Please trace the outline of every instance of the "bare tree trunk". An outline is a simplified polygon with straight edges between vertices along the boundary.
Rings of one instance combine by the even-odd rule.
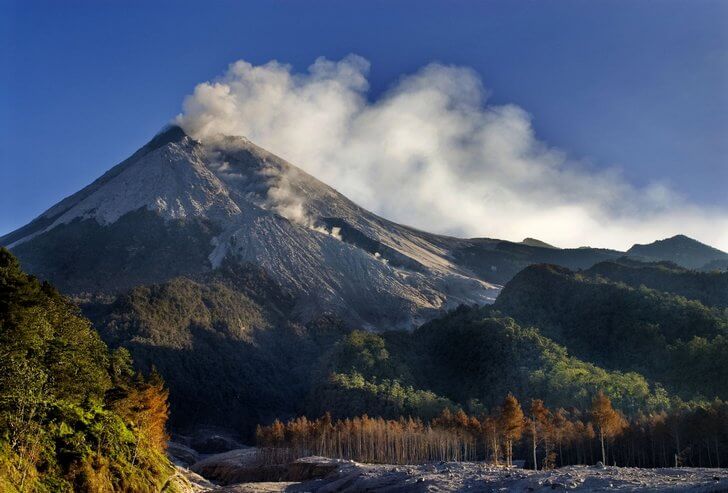
[[[720,468],[720,461],[719,448],[719,444],[717,436],[714,439],[715,443],[716,459],[716,467]]]
[[[532,426],[532,442],[533,464],[533,469],[536,470],[538,469],[537,458],[537,442],[536,427],[535,422]]]

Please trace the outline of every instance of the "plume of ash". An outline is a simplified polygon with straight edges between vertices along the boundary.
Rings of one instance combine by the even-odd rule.
[[[292,181],[296,179],[283,169],[269,165],[264,159],[264,165],[255,172],[266,179],[268,186],[264,201],[259,205],[276,213],[294,223],[327,235],[342,241],[341,229],[336,227],[328,228],[318,223],[316,219],[308,213],[303,195],[297,193]],[[205,148],[207,164],[216,175],[225,182],[232,183],[245,190],[245,182],[249,179],[238,167],[225,160],[225,154],[221,150],[232,153],[245,149],[245,144],[238,138],[232,138],[221,136],[211,136],[206,139],[211,145]]]
[[[337,62],[319,58],[303,73],[294,73],[290,66],[273,61],[258,67],[244,61],[234,62],[220,79],[199,84],[187,99],[177,121],[189,134],[202,141],[221,135],[243,136],[292,162],[372,211],[394,220],[431,231],[456,235],[497,237],[515,240],[532,237],[563,246],[597,245],[623,248],[681,232],[728,250],[728,210],[693,204],[659,181],[640,188],[629,184],[616,168],[597,169],[539,141],[534,134],[530,115],[517,105],[488,105],[488,94],[476,73],[468,68],[431,64],[401,79],[376,101],[367,101],[369,62],[352,54]],[[270,195],[280,214],[306,224],[305,204],[290,198],[284,186]]]
[[[341,228],[337,227],[328,228],[318,223],[315,218],[308,213],[303,198],[296,192],[290,181],[291,177],[288,174],[273,170],[268,169],[266,174],[274,176],[274,180],[268,189],[267,193],[265,206],[276,212],[276,213],[294,223],[330,236],[342,242]]]

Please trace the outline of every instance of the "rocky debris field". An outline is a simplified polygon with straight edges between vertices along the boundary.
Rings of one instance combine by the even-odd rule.
[[[275,471],[278,481],[266,480],[266,474],[261,475],[261,480],[253,482],[244,479],[255,476],[251,471],[254,448],[247,448],[219,454],[203,455],[198,463],[185,467],[179,466],[180,474],[191,484],[188,491],[196,493],[212,491],[219,493],[310,492],[324,493],[343,492],[442,492],[457,491],[480,492],[525,492],[567,491],[595,492],[608,491],[633,492],[728,492],[728,469],[690,468],[648,469],[595,466],[571,466],[549,471],[536,471],[520,469],[508,469],[482,463],[441,463],[407,466],[359,463],[318,457],[305,457]]]
[[[501,491],[534,492],[567,490],[586,491],[643,491],[647,492],[676,491],[707,492],[728,491],[728,470],[704,469],[647,469],[608,467],[571,466],[551,471],[537,471],[517,469],[508,469],[477,463],[446,463],[440,464],[413,466],[369,465],[354,464],[342,467],[337,476],[289,487],[286,491],[350,492],[373,491],[402,491],[425,492],[464,491],[495,492]],[[246,491],[244,488],[230,491]]]

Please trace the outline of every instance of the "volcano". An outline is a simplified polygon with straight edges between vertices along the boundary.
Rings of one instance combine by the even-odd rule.
[[[118,294],[138,285],[161,283],[180,276],[196,277],[213,271],[225,263],[254,265],[268,273],[295,301],[294,315],[303,322],[326,312],[362,327],[412,327],[457,304],[490,303],[499,291],[498,283],[489,282],[455,257],[468,241],[429,233],[391,222],[363,209],[332,188],[244,138],[223,137],[203,144],[173,125],[155,136],[150,142],[88,186],[55,205],[26,226],[0,239],[0,243],[12,249],[28,271],[55,284],[67,294],[101,293]]]

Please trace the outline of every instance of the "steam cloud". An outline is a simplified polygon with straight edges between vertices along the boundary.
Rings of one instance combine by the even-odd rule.
[[[331,236],[342,241],[341,228],[335,227],[329,229],[317,223],[315,218],[310,216],[307,211],[305,205],[305,200],[296,193],[290,183],[290,177],[286,174],[278,175],[276,170],[276,180],[275,185],[268,189],[265,205],[290,221],[303,226]]]
[[[363,206],[387,218],[430,231],[461,236],[485,236],[519,241],[529,235],[560,246],[592,245],[624,249],[636,242],[642,243],[683,233],[728,251],[728,210],[695,205],[658,181],[642,188],[632,186],[614,169],[596,170],[535,138],[530,115],[517,105],[487,105],[487,92],[476,73],[468,68],[431,64],[403,78],[375,102],[367,101],[369,62],[352,54],[337,63],[320,57],[303,73],[293,73],[291,67],[274,61],[256,67],[244,61],[234,62],[220,79],[199,84],[184,103],[184,112],[176,119],[189,135],[203,141],[221,134],[243,136],[300,167]]]

